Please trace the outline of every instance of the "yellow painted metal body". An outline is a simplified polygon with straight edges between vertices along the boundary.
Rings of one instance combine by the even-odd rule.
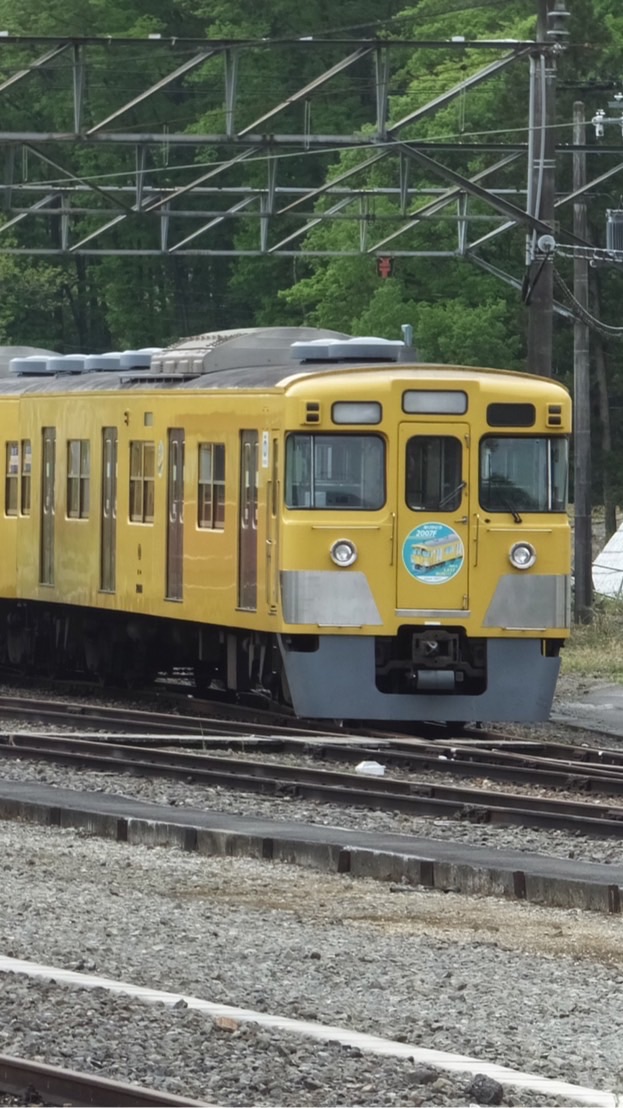
[[[39,544],[42,488],[40,480],[34,480],[31,516],[4,520],[5,531],[17,531],[17,594],[25,598],[242,627],[249,625],[249,613],[236,611],[237,525],[239,475],[238,462],[239,427],[257,425],[259,413],[263,427],[276,423],[276,397],[262,398],[223,393],[154,391],[118,393],[51,394],[40,398],[23,397],[20,404],[20,436],[33,441],[33,470],[38,477],[41,467],[40,445],[43,426],[56,427],[57,439],[55,490],[55,580],[53,586],[39,584]],[[172,427],[185,428],[184,593],[182,602],[165,599],[167,532],[167,432]],[[110,593],[99,590],[100,493],[98,477],[102,469],[102,428],[109,426],[118,428],[116,590]],[[199,529],[197,522],[198,443],[207,441],[225,442],[227,451],[225,530]],[[73,439],[88,439],[91,444],[91,506],[88,520],[67,518],[65,443]],[[155,442],[154,521],[147,523],[130,521],[130,442]],[[265,478],[260,484],[261,504],[258,545],[266,545]],[[267,625],[266,605],[262,605],[251,622],[259,627]]]
[[[567,575],[570,570],[569,523],[565,512],[522,512],[520,524],[510,514],[486,512],[478,502],[478,447],[481,436],[492,431],[485,420],[488,403],[534,403],[537,421],[525,434],[570,434],[572,409],[567,391],[557,383],[523,374],[455,367],[390,365],[341,367],[291,377],[275,387],[256,389],[152,389],[146,386],[125,391],[62,391],[27,390],[18,397],[6,397],[0,412],[0,437],[32,441],[33,471],[31,514],[2,518],[1,596],[137,613],[219,626],[288,633],[319,631],[306,623],[285,622],[281,604],[281,573],[288,571],[364,574],[380,617],[380,623],[331,627],[331,634],[394,635],[403,624],[427,622],[465,628],[470,635],[501,638],[521,634],[562,639],[569,631],[563,624],[540,631],[484,625],[500,576]],[[285,440],[289,432],[373,432],[386,442],[386,501],[379,510],[294,510],[283,507]],[[414,527],[414,514],[405,504],[405,442],[417,432],[459,436],[469,459],[458,509],[434,512],[434,519],[460,536],[464,552],[461,568],[449,581],[433,585],[413,576],[405,566],[405,543]],[[258,432],[257,610],[241,610],[238,603],[240,432],[245,429]],[[182,599],[166,599],[168,430],[185,431]],[[102,433],[105,426],[118,429],[115,592],[100,590]],[[199,443],[224,442],[226,455],[225,529],[209,530],[198,527],[197,504]],[[40,584],[42,429],[56,429],[54,544],[54,584]],[[130,443],[139,440],[155,442],[154,523],[131,522],[129,509]],[[67,518],[67,442],[73,439],[90,440],[90,510],[88,519]],[[464,391],[469,402],[464,416],[407,415],[401,406],[404,390],[424,388]],[[334,401],[379,401],[383,420],[373,427],[335,426],[330,415]],[[519,538],[528,540],[538,551],[536,566],[523,572],[509,564],[509,546]],[[329,549],[336,539],[350,539],[359,553],[355,566],[336,570]],[[561,420],[554,428],[548,422],[548,405],[560,405]],[[318,406],[318,419],[310,424],[306,415],[310,403]]]
[[[20,522],[17,517],[4,515],[0,520],[2,527],[2,533],[0,545],[0,596],[12,599],[16,597],[18,585],[16,571],[16,567],[18,563],[18,529]],[[16,439],[17,435],[15,432],[19,422],[19,401],[15,398],[4,398],[4,403],[0,405],[0,432],[2,439],[1,457],[5,473],[7,464],[5,442]],[[3,490],[6,512],[6,489]]]
[[[487,405],[502,400],[506,403],[535,403],[536,423],[524,432],[530,435],[553,434],[547,421],[548,405],[560,405],[561,420],[555,432],[568,436],[571,430],[571,403],[568,393],[559,383],[519,373],[422,365],[414,369],[403,367],[357,371],[306,378],[289,387],[285,408],[286,426],[295,430],[306,401],[319,401],[322,422],[309,430],[330,430],[331,404],[337,399],[380,401],[383,409],[383,423],[366,429],[384,435],[387,445],[387,502],[377,512],[285,512],[282,523],[281,562],[291,570],[333,569],[328,550],[336,538],[351,539],[361,553],[354,567],[341,571],[365,573],[381,615],[384,634],[394,635],[401,624],[426,620],[466,628],[470,634],[488,637],[517,636],[517,629],[482,626],[501,575],[568,575],[570,571],[570,530],[566,511],[545,514],[522,511],[520,525],[508,513],[487,513],[478,503],[478,447],[481,436],[492,432],[486,421]],[[463,439],[469,460],[459,509],[433,513],[433,520],[460,534],[466,554],[460,571],[446,583],[432,586],[413,577],[406,569],[402,554],[405,540],[414,526],[414,513],[405,507],[405,444],[416,433],[457,435]],[[413,388],[463,390],[468,396],[468,412],[453,421],[446,415],[408,416],[402,410],[403,391]],[[529,570],[514,570],[509,561],[510,546],[519,539],[526,539],[538,547],[537,563]],[[562,638],[569,632],[562,622],[559,627],[542,629],[542,637]],[[377,628],[370,626],[359,629],[365,634],[379,633]]]

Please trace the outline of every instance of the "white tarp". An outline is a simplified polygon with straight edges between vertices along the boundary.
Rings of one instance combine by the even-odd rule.
[[[616,533],[611,537],[601,552],[594,561],[592,573],[595,593],[617,599],[623,599],[623,523]]]

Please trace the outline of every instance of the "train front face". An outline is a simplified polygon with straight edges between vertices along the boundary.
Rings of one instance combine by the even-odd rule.
[[[283,519],[280,540],[282,624],[280,647],[292,701],[299,715],[350,719],[468,721],[534,721],[548,718],[560,664],[559,651],[569,632],[570,536],[567,512],[568,440],[571,428],[571,404],[567,390],[554,382],[525,374],[419,365],[334,371],[296,381],[287,388]]]

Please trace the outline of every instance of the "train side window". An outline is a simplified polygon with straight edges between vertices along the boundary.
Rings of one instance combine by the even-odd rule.
[[[85,519],[89,517],[90,503],[90,440],[79,439],[67,441],[67,517]]]
[[[135,440],[130,442],[130,520],[134,522],[153,522],[154,518],[155,447],[154,441]]]
[[[451,436],[435,435],[418,435],[409,439],[406,449],[406,503],[411,510],[440,511],[456,511],[461,503],[465,483],[462,478],[462,445],[459,439]]]
[[[18,512],[18,487],[20,467],[19,444],[17,441],[7,441],[6,446],[5,496],[5,514],[8,516],[17,516]]]
[[[225,523],[225,445],[221,443],[199,443],[198,485],[198,527],[204,529],[223,530]]]
[[[31,440],[26,439],[21,442],[21,499],[20,511],[23,516],[29,516],[31,511],[31,486],[32,464],[32,453]]]
[[[14,440],[6,443],[5,502],[5,512],[6,516],[30,516],[31,492],[31,476],[32,456],[30,439],[19,442]]]

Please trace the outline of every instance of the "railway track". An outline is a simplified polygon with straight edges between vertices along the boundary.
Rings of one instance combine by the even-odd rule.
[[[0,696],[0,718],[20,719],[34,722],[75,727],[80,725],[113,732],[134,733],[151,738],[156,735],[165,735],[170,743],[175,734],[183,738],[217,736],[227,736],[251,738],[262,736],[270,738],[281,735],[338,736],[343,732],[338,728],[320,731],[294,719],[284,725],[282,716],[257,720],[257,713],[245,712],[236,707],[234,717],[176,713],[81,703],[57,701],[44,697]]]
[[[570,789],[586,793],[620,795],[623,790],[623,752],[566,744],[509,738],[501,734],[476,731],[452,738],[431,739],[402,736],[393,732],[373,732],[367,735],[347,728],[317,730],[295,720],[287,725],[273,721],[260,722],[233,708],[236,718],[175,714],[122,707],[53,701],[46,698],[0,696],[0,717],[72,728],[75,737],[107,744],[119,736],[129,739],[132,746],[202,748],[254,749],[297,756],[305,753],[319,760],[357,763],[364,759],[380,759],[383,764],[408,773],[438,771],[450,776],[477,777],[554,789]],[[19,742],[19,732],[6,732],[3,743]],[[86,729],[77,735],[78,727]]]
[[[24,1104],[93,1106],[97,1108],[155,1108],[195,1106],[206,1103],[159,1092],[156,1090],[114,1081],[92,1074],[82,1073],[6,1055],[0,1055],[0,1091],[23,1099]]]
[[[503,826],[511,825],[564,830],[605,837],[623,837],[623,807],[544,796],[525,795],[491,790],[489,784],[478,788],[409,778],[371,777],[297,764],[293,765],[202,753],[194,753],[107,742],[69,736],[18,733],[0,736],[0,756],[8,758],[35,758],[82,768],[177,778],[198,785],[296,798],[337,805],[358,806],[413,815]],[[600,776],[596,779],[606,795],[615,785],[623,789],[623,774],[615,773],[612,777]]]

